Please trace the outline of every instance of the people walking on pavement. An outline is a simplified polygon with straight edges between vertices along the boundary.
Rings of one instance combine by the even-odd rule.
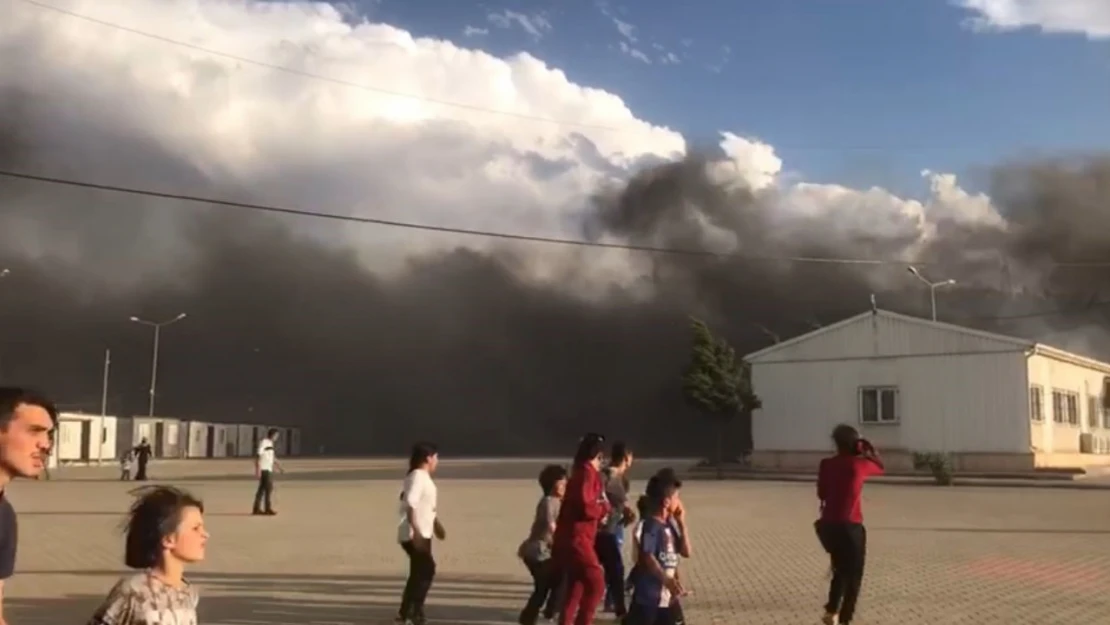
[[[519,625],[536,625],[542,608],[544,618],[549,620],[553,618],[558,600],[562,574],[552,559],[551,552],[556,523],[566,489],[568,476],[566,469],[558,465],[548,465],[540,472],[539,481],[543,494],[537,505],[529,534],[518,550],[518,554],[527,568],[533,580],[533,591],[518,619]]]
[[[134,479],[137,481],[145,481],[148,479],[147,468],[149,461],[153,454],[153,450],[147,438],[141,438],[140,444],[133,449],[137,464],[137,471]]]
[[[814,526],[821,544],[830,557],[832,573],[823,618],[824,625],[849,625],[853,620],[862,583],[866,556],[866,530],[863,524],[862,505],[863,484],[870,477],[881,475],[884,471],[884,465],[875,447],[849,425],[839,425],[833,431],[832,438],[836,448],[836,454],[821,461],[818,474],[817,493],[820,504],[820,517]]]
[[[276,457],[275,444],[279,437],[279,429],[272,428],[267,431],[267,436],[260,441],[255,458],[255,473],[258,480],[252,511],[253,515],[267,515],[271,516],[277,514],[272,505],[274,485],[273,475],[275,470],[282,471],[281,466]]]
[[[433,443],[422,442],[414,445],[410,455],[409,467],[400,495],[400,522],[398,528],[398,541],[409,559],[409,572],[403,592],[396,622],[406,625],[422,625],[426,622],[425,603],[436,574],[436,562],[433,558],[432,539],[445,540],[446,533],[437,513],[438,489],[432,477],[438,465],[438,449]]]
[[[560,625],[591,625],[604,591],[604,575],[595,547],[599,524],[609,511],[600,470],[604,449],[604,436],[592,433],[586,435],[580,442],[574,458],[574,463],[556,527],[553,543],[553,557],[565,575],[566,585],[560,611]]]
[[[625,576],[623,557],[624,534],[627,526],[634,522],[636,516],[629,503],[627,472],[632,465],[633,455],[624,443],[617,442],[612,445],[609,464],[602,473],[605,483],[605,493],[610,506],[610,510],[597,534],[595,548],[603,568],[605,579],[605,611],[614,613],[617,618],[622,618],[626,612],[626,604],[624,592]]]

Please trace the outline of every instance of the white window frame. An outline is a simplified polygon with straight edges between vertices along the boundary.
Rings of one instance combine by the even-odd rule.
[[[1101,428],[1101,415],[1099,410],[1098,397],[1089,394],[1086,398],[1087,422],[1089,429],[1093,430]]]
[[[1030,408],[1030,420],[1036,423],[1040,423],[1044,422],[1044,413],[1045,403],[1044,390],[1043,386],[1034,384],[1030,386],[1029,394]]]
[[[900,393],[897,386],[877,386],[860,386],[857,391],[857,415],[860,425],[896,425],[900,423]],[[863,394],[871,392],[876,393],[876,420],[865,420]],[[883,413],[882,394],[888,392],[894,394],[893,409],[894,415],[891,417]]]

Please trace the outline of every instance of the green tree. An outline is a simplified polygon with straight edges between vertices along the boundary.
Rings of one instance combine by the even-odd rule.
[[[682,379],[684,393],[688,402],[702,414],[716,422],[718,429],[716,440],[716,462],[718,477],[723,477],[725,440],[731,423],[741,414],[749,414],[760,407],[762,403],[752,390],[749,364],[737,358],[735,351],[725,340],[715,337],[709,327],[699,319],[691,318],[692,341],[690,360]]]

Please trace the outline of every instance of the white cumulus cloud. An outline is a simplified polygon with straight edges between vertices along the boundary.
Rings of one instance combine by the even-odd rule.
[[[57,7],[189,45],[178,45],[15,2],[0,25],[0,49],[22,51],[0,66],[0,88],[29,94],[48,105],[34,107],[22,132],[78,178],[182,191],[164,173],[136,171],[134,162],[118,164],[98,141],[110,137],[113,149],[126,150],[128,141],[157,148],[198,174],[244,189],[275,204],[430,224],[577,239],[592,194],[601,184],[621,181],[646,164],[682,157],[687,143],[680,133],[638,117],[617,94],[572,82],[563,71],[525,53],[503,58],[449,41],[418,37],[388,24],[355,20],[338,7],[321,2],[220,0],[52,0]],[[785,232],[819,218],[838,231],[885,231],[927,238],[935,214],[990,221],[997,218],[988,199],[963,193],[953,178],[932,174],[933,192],[926,202],[898,197],[882,189],[858,190],[833,185],[795,184],[782,175],[783,163],[771,145],[726,131],[719,144],[726,157],[712,174],[731,184],[741,181],[757,190],[778,195],[774,211]],[[484,239],[351,227],[350,240],[375,249],[402,241],[405,251],[451,245],[489,246]],[[612,252],[599,275],[615,279],[629,270],[628,254]],[[534,257],[556,263],[563,248],[540,247]],[[32,227],[22,223],[21,235],[34,240]],[[276,70],[287,67],[325,79]]]
[[[1036,28],[1055,33],[1081,33],[1093,38],[1110,37],[1110,1],[1104,0],[953,0],[954,4],[977,14],[970,21],[971,25],[979,29],[1008,31],[1026,28]]]

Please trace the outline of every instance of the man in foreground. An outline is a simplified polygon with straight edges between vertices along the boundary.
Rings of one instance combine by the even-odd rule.
[[[45,469],[52,446],[52,433],[56,424],[57,412],[53,404],[44,396],[33,391],[18,387],[0,387],[0,625],[7,625],[3,615],[3,588],[5,581],[12,576],[16,560],[18,537],[17,516],[6,494],[6,486],[15,478],[37,478]]]

